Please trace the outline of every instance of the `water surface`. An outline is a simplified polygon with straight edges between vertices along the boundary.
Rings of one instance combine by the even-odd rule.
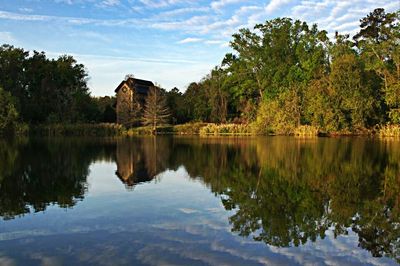
[[[244,138],[147,137],[131,139],[40,139],[5,141],[0,139],[0,265],[307,265],[398,265],[400,257],[400,141],[359,138],[337,138],[299,139],[287,137]]]

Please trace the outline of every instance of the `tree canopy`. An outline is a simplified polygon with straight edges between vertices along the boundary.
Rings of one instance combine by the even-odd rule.
[[[334,40],[329,39],[327,31],[318,29],[317,25],[309,25],[305,22],[288,18],[277,18],[257,25],[252,29],[244,28],[235,33],[230,43],[233,52],[226,54],[220,65],[211,70],[209,74],[200,81],[190,84],[183,96],[189,119],[220,123],[227,122],[255,123],[261,130],[279,133],[293,133],[294,129],[301,125],[311,125],[327,132],[351,132],[373,127],[378,124],[400,123],[400,35],[399,12],[387,13],[379,7],[360,21],[360,30],[352,39],[347,35],[336,34]]]

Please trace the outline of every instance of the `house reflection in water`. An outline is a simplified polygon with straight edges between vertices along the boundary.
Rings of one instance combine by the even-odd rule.
[[[148,139],[142,139],[139,141],[135,139],[128,140],[126,139],[122,139],[117,141],[116,157],[117,167],[116,175],[125,185],[127,189],[133,189],[135,185],[153,180],[158,174],[166,169],[160,161],[161,160],[160,153],[156,153],[160,146],[160,141],[154,138],[150,138]]]

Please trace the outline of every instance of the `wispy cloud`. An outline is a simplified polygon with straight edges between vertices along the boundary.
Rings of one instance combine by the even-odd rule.
[[[193,13],[191,14],[198,13],[196,14],[201,13],[209,11],[209,8],[207,7],[187,7],[183,8],[179,8],[166,11],[159,14],[157,16],[164,18],[174,18],[180,15],[188,14]]]
[[[101,1],[98,5],[98,6],[103,7],[108,7],[117,6],[121,4],[120,0],[105,0]]]
[[[17,9],[20,10],[18,11],[25,13],[32,13],[34,10],[32,8],[22,7]]]
[[[139,0],[143,5],[149,8],[161,8],[169,6],[190,2],[191,1],[185,0],[187,1],[183,0]]]
[[[294,0],[270,0],[269,4],[265,7],[265,9],[269,14],[275,11],[281,7],[288,4]]]
[[[0,32],[0,45],[4,43],[15,43],[16,40],[15,39],[11,33],[12,32]]]
[[[212,1],[210,5],[212,9],[217,10],[219,10],[224,7],[230,4],[241,3],[239,2],[244,2],[246,1],[238,0],[215,0],[217,1]]]
[[[187,38],[186,38],[177,42],[180,44],[193,43],[195,43],[200,42],[204,40],[200,38],[193,38],[189,37]]]

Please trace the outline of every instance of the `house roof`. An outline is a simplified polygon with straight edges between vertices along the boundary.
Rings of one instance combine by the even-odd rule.
[[[133,78],[128,78],[128,79],[121,82],[115,90],[116,94],[118,92],[121,87],[125,84],[131,89],[135,89],[138,93],[147,94],[149,88],[154,86],[153,82],[145,80]]]

